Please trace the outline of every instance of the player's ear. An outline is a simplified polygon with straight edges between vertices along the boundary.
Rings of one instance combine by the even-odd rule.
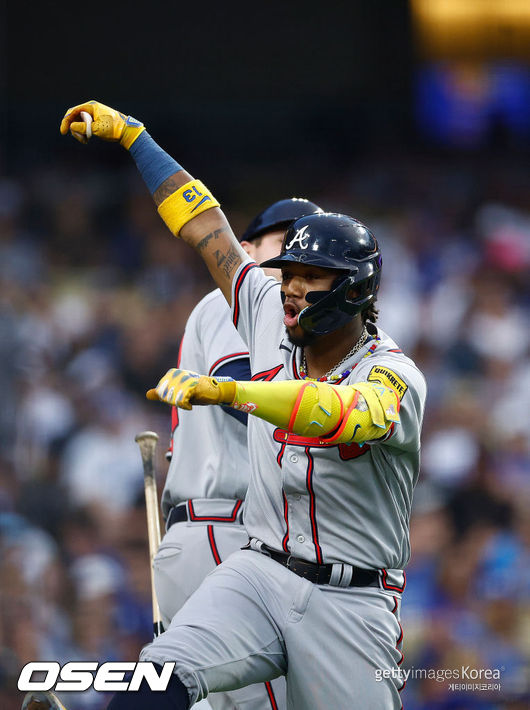
[[[251,258],[255,259],[256,252],[256,248],[254,244],[251,242],[244,240],[240,242],[240,243],[242,247],[245,251]]]

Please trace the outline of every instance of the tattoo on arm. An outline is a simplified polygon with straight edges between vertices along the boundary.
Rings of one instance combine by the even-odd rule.
[[[224,254],[222,254],[220,250],[216,250],[214,254],[216,258],[217,266],[221,266],[221,264],[225,261],[226,257]]]
[[[234,247],[230,246],[230,247],[226,255],[223,259],[221,263],[223,263],[223,270],[226,276],[226,277],[230,279],[235,269],[237,269],[241,263],[241,259]]]
[[[227,280],[231,280],[234,273],[242,262],[241,256],[237,249],[234,245],[228,244],[226,252],[220,248],[214,250],[213,245],[209,243],[216,240],[224,233],[229,231],[225,228],[219,228],[206,235],[197,243],[196,247],[199,252],[203,252],[210,247],[211,251],[208,259],[204,253],[203,255],[207,261],[213,257],[216,266],[220,273],[222,273]],[[213,277],[219,282],[217,277]]]
[[[153,198],[157,207],[168,197],[179,189],[182,185],[182,176],[177,172],[176,174],[168,178],[161,184],[153,194]]]
[[[197,243],[197,249],[202,252],[207,246],[211,239],[217,239],[225,230],[224,228],[220,228],[215,230],[204,237]],[[220,252],[216,252],[216,255]]]

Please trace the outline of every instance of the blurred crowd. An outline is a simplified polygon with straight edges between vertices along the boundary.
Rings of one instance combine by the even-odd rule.
[[[152,634],[149,573],[141,462],[134,435],[145,428],[159,432],[158,483],[161,492],[167,467],[163,451],[169,440],[169,410],[145,400],[144,394],[175,361],[188,312],[212,284],[196,254],[168,233],[131,165],[120,171],[90,168],[80,176],[72,164],[36,167],[21,177],[0,179],[0,563],[0,707],[18,710],[22,694],[15,687],[21,667],[30,661],[133,660]],[[349,213],[368,223],[381,242],[384,260],[379,323],[423,369],[429,386],[421,471],[411,523],[412,553],[402,611],[405,657],[402,668],[411,672],[402,696],[406,710],[491,710],[527,708],[530,698],[530,212],[530,180],[520,164],[500,161],[482,163],[390,155],[373,159],[314,194],[304,195],[329,210]],[[265,194],[250,204],[224,204],[236,232],[241,233],[253,214],[284,194]],[[100,710],[108,701],[98,693],[88,692],[70,697],[71,708]],[[462,679],[436,680],[435,671],[467,669]],[[472,669],[498,669],[491,680],[465,678]]]

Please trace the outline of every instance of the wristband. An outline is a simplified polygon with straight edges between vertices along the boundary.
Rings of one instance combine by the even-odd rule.
[[[143,131],[141,134],[137,134],[136,138],[130,146],[129,151],[134,160],[143,179],[152,196],[161,184],[172,175],[182,170],[182,167],[156,143],[147,131]]]
[[[173,193],[160,204],[158,208],[158,212],[172,233],[178,237],[183,226],[192,219],[203,212],[214,207],[219,207],[220,204],[213,196],[202,182],[198,180],[192,180],[184,185]]]

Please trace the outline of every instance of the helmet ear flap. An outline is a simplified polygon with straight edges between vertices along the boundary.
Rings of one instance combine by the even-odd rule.
[[[333,283],[331,291],[339,289],[347,311],[349,304],[355,311],[359,300],[363,298],[366,293],[370,291],[369,285],[372,280],[357,282],[355,274],[340,275]]]
[[[350,288],[346,291],[345,296],[346,302],[355,305],[362,302],[376,291],[376,287],[374,283],[375,276],[356,283],[355,277],[350,277]]]
[[[345,292],[345,301],[350,304],[354,305],[356,301],[364,290],[360,288],[360,285],[355,282],[355,277],[351,275],[347,277],[349,283],[347,288]]]

